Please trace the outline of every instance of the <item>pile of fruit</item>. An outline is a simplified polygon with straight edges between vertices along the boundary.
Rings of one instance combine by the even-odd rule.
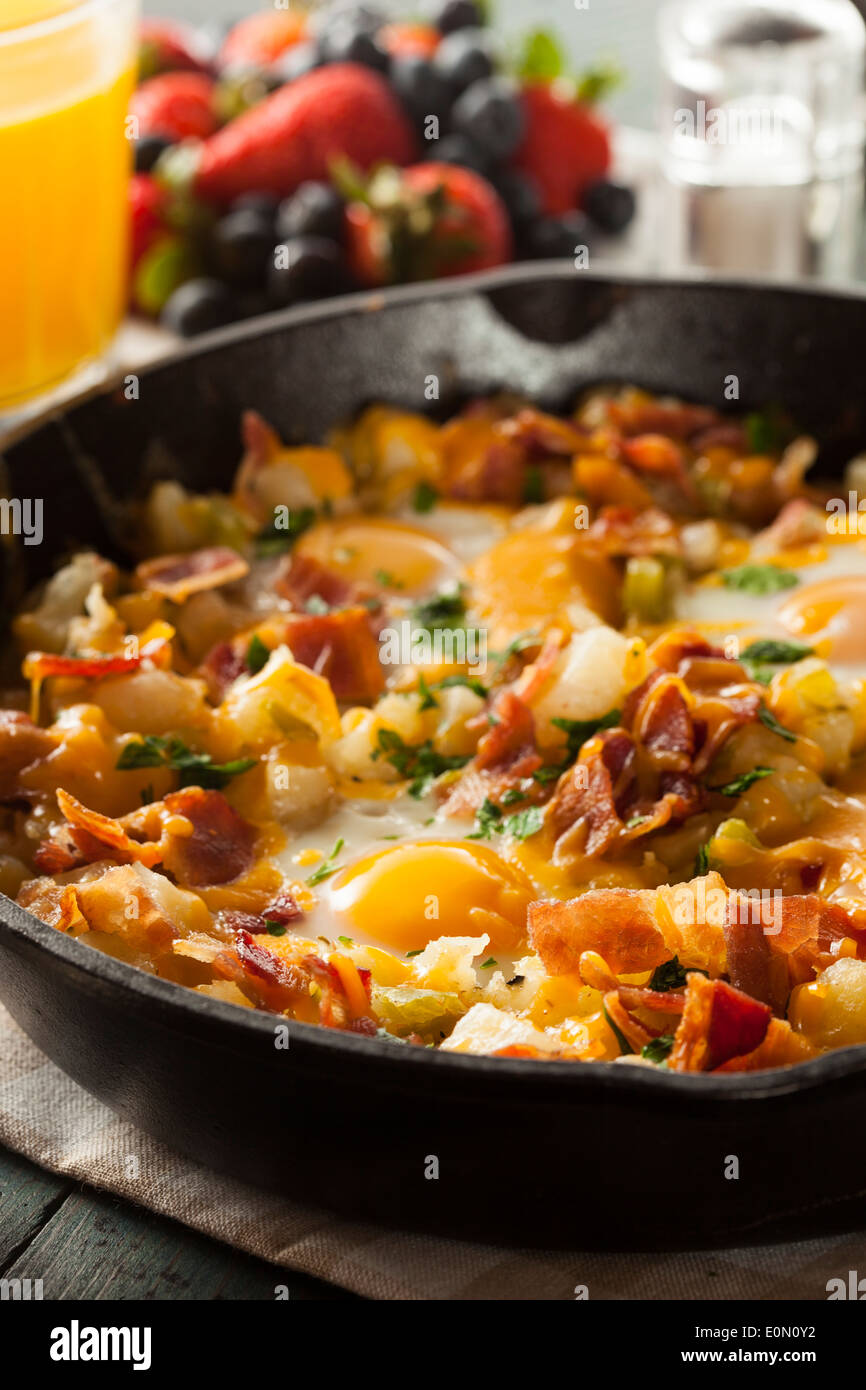
[[[558,46],[544,31],[529,36],[520,55],[506,63],[476,0],[444,0],[429,23],[390,21],[373,6],[337,0],[323,8],[272,8],[237,22],[214,53],[200,34],[168,21],[143,22],[139,81],[129,113],[137,167],[130,189],[132,224],[131,306],[187,336],[275,308],[350,290],[463,273],[524,259],[573,256],[597,234],[621,233],[635,214],[634,193],[608,178],[611,156],[608,126],[595,105],[612,78],[603,68],[569,78]]]

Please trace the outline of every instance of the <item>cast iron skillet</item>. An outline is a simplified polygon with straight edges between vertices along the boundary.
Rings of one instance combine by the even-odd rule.
[[[616,1065],[562,1065],[453,1056],[291,1024],[289,1049],[275,1048],[275,1019],[198,996],[70,941],[3,898],[0,902],[0,996],[47,1056],[120,1114],[207,1165],[355,1216],[513,1244],[634,1248],[726,1243],[861,1220],[866,1182],[866,1047],[838,1051],[796,1069],[737,1077],[693,1078]],[[862,365],[866,355],[866,302],[861,296],[730,284],[644,282],[585,275],[555,264],[307,307],[220,332],[141,376],[138,401],[116,387],[94,393],[17,438],[6,450],[6,495],[45,498],[46,543],[7,559],[6,612],[21,584],[51,569],[74,542],[118,553],[118,503],[159,477],[174,476],[193,488],[224,487],[239,459],[239,413],[254,406],[289,440],[312,440],[374,399],[423,409],[430,376],[439,377],[442,414],[468,394],[512,387],[550,406],[564,405],[587,383],[616,379],[722,406],[726,381],[739,378],[739,409],[779,402],[825,442],[824,463],[832,468],[866,442]]]

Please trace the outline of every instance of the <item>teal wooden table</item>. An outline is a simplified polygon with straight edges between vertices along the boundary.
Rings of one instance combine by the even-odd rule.
[[[46,1299],[273,1299],[276,1283],[288,1285],[291,1299],[346,1299],[353,1296],[317,1281],[282,1270],[224,1247],[179,1225],[105,1194],[47,1173],[18,1156],[0,1149],[0,1277],[43,1277]],[[612,115],[633,125],[652,128],[655,73],[653,30],[661,0],[593,0],[586,10],[578,10],[570,0],[494,0],[495,16],[506,34],[516,34],[536,26],[558,31],[578,64],[588,63],[600,56],[617,56],[630,78],[611,105]],[[265,7],[262,0],[145,0],[145,11],[200,22],[226,22],[236,15]],[[407,12],[424,7],[395,2],[392,7]]]
[[[117,1198],[44,1171],[19,1156],[0,1149],[0,1279],[42,1279],[45,1300],[274,1300],[276,1285],[288,1286],[290,1300],[350,1300],[353,1295],[238,1252]]]

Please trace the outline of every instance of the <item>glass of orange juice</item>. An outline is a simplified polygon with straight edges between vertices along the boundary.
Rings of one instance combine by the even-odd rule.
[[[127,184],[133,154],[124,123],[136,65],[138,0],[0,0],[0,419],[98,361],[110,344],[123,314],[127,271]]]

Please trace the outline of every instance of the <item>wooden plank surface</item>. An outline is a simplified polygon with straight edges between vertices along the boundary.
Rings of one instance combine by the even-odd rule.
[[[73,1300],[274,1300],[278,1284],[287,1287],[290,1300],[348,1300],[354,1296],[317,1281],[232,1250],[169,1220],[105,1194],[44,1172],[19,1156],[0,1149],[0,1278],[42,1280],[44,1299]]]

